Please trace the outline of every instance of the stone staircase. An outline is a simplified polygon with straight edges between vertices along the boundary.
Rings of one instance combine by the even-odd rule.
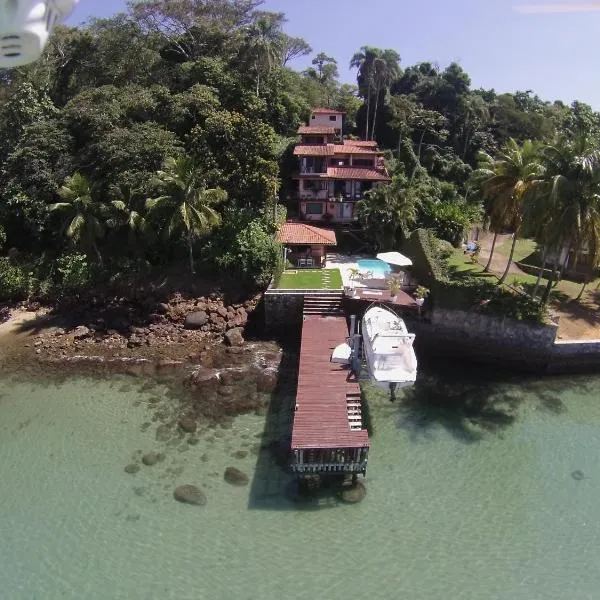
[[[303,306],[303,316],[338,317],[344,316],[342,304],[343,296],[343,292],[338,293],[314,294],[305,296]]]

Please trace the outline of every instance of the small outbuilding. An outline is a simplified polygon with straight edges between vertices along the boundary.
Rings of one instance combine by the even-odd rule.
[[[277,240],[284,245],[285,258],[295,266],[303,268],[325,267],[327,247],[337,246],[337,241],[335,231],[301,223],[285,223],[280,228],[277,235]]]

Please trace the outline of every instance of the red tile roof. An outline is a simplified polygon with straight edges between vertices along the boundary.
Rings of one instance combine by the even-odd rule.
[[[344,115],[345,113],[334,109],[326,108],[316,108],[312,110],[313,115],[314,114],[327,114]]]
[[[277,240],[281,243],[287,244],[308,245],[337,245],[336,235],[334,231],[313,226],[301,223],[284,223],[280,228],[277,235]]]
[[[308,317],[303,322],[296,402],[297,406],[294,415],[291,449],[328,448],[360,448],[370,446],[367,430],[350,430],[346,394],[360,394],[360,389],[357,383],[348,381],[348,370],[341,365],[330,362],[331,353],[338,344],[343,343],[348,334],[345,317],[332,318]]]
[[[363,147],[372,147],[376,148],[377,147],[377,143],[376,141],[354,140],[344,140],[344,145],[356,146]]]
[[[319,145],[299,145],[295,147],[293,154],[297,156],[333,156],[334,152],[334,148],[333,144],[321,144]]]
[[[365,147],[352,145],[340,144],[334,144],[334,154],[368,154],[372,155],[375,154],[382,154],[377,148]]]
[[[390,181],[390,177],[384,173],[371,168],[353,167],[329,167],[325,176],[326,177],[332,179],[357,180],[384,181]]]
[[[317,144],[313,145],[305,144],[306,145],[300,144],[295,147],[294,151],[294,155],[299,156],[325,156],[357,154],[371,155],[382,154],[380,151],[375,148],[341,144]]]
[[[302,134],[307,135],[311,134],[316,135],[335,135],[335,128],[327,126],[320,126],[314,125],[316,126],[300,126],[298,130],[298,134]]]

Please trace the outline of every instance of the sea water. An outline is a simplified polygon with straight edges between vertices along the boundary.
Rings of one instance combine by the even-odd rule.
[[[35,379],[30,375],[6,375],[0,383],[0,597],[7,600],[100,599],[346,599],[350,598],[432,600],[463,599],[509,600],[596,599],[600,591],[600,420],[599,377],[537,379],[490,374],[488,370],[429,367],[423,370],[416,386],[401,393],[393,404],[383,392],[367,389],[372,438],[364,502],[346,506],[325,493],[314,501],[298,503],[290,497],[291,478],[274,460],[268,446],[290,420],[286,402],[274,402],[269,416],[243,415],[225,427],[203,427],[194,446],[186,436],[166,442],[156,441],[157,413],[178,402],[167,386],[131,377]],[[206,507],[183,505],[172,498],[176,485],[197,484],[207,495]],[[149,451],[165,452],[166,460],[129,475],[123,469]],[[234,487],[224,481],[223,471],[233,465],[251,476],[248,487]]]

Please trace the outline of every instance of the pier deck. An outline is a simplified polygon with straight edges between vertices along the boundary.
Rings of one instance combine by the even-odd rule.
[[[344,342],[349,334],[344,316],[322,316],[309,314],[304,316],[297,393],[292,436],[292,470],[298,473],[365,473],[369,446],[368,432],[363,429],[359,386],[349,368],[330,362],[330,356],[336,346]]]

